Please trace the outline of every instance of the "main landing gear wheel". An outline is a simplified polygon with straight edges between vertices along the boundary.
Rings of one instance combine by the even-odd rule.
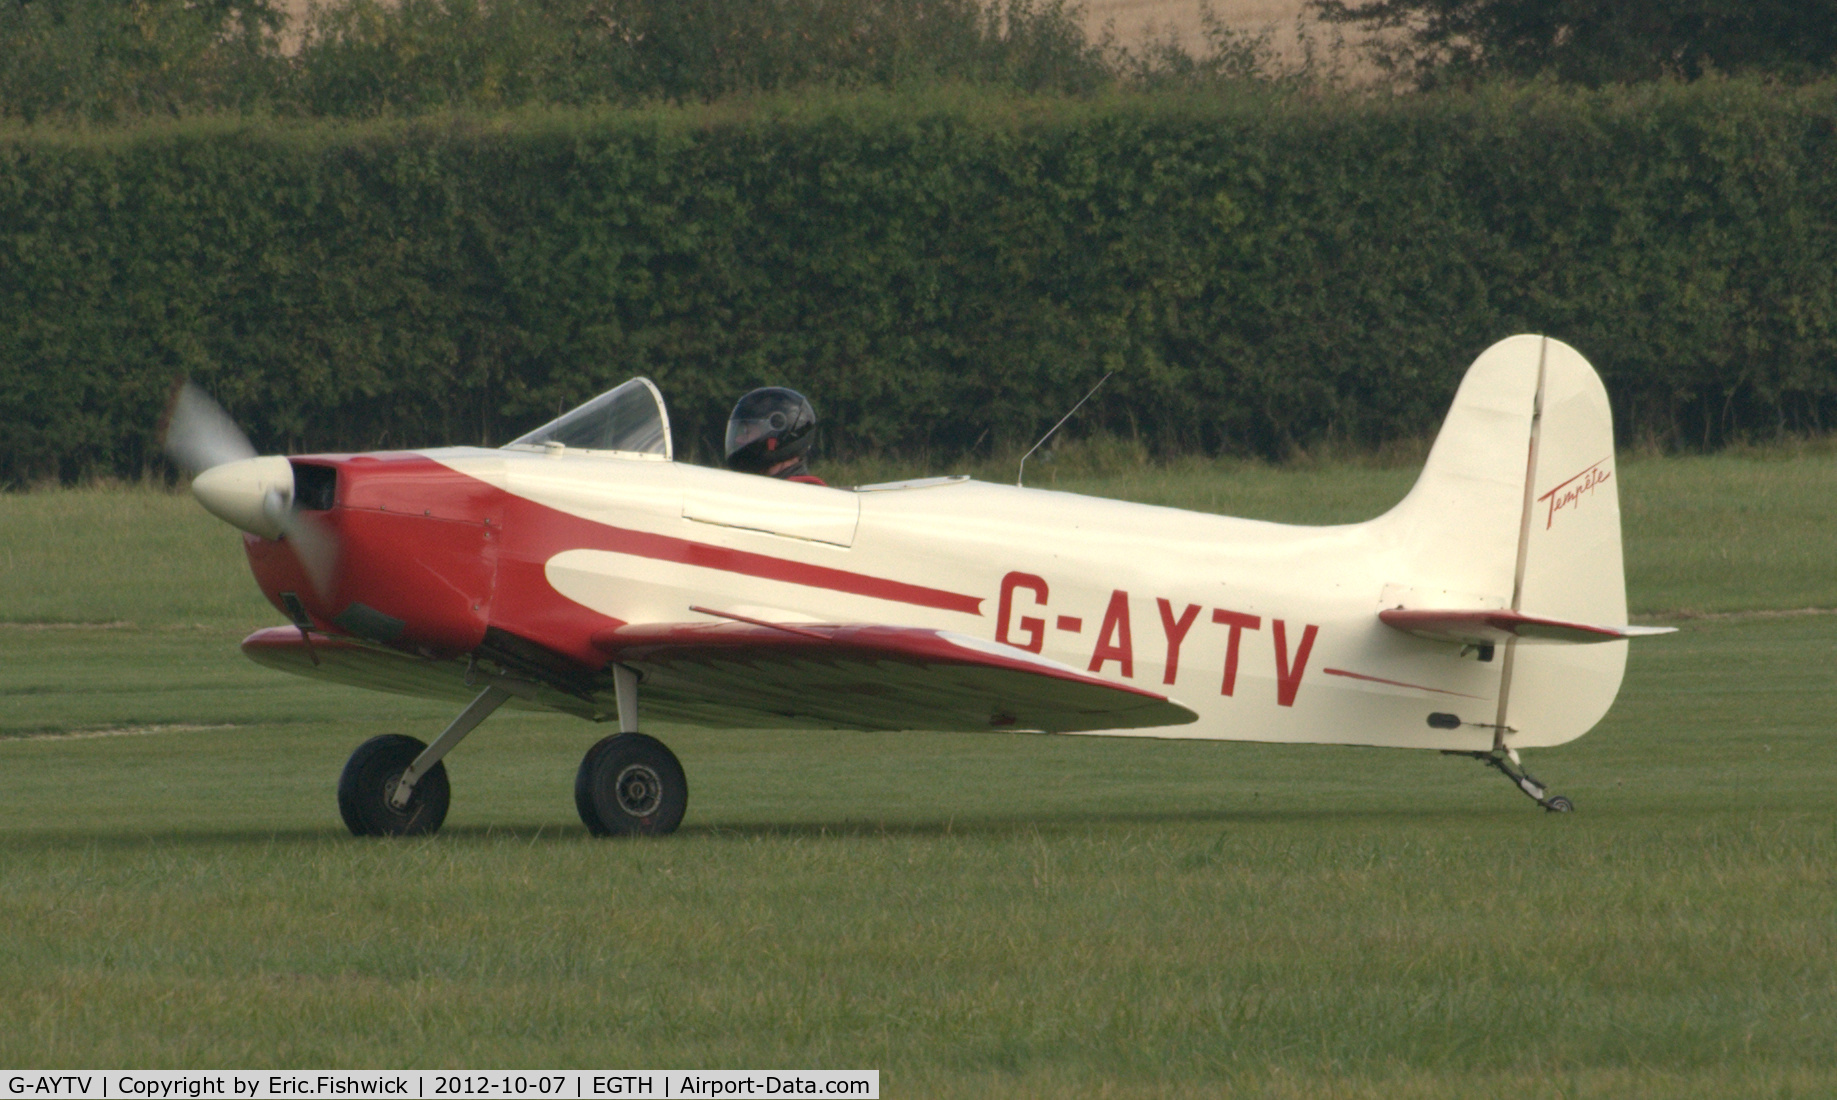
[[[1572,812],[1574,808],[1572,802],[1564,796],[1556,795],[1547,798],[1543,803],[1546,812],[1563,813]]]
[[[643,734],[631,732],[608,736],[590,748],[584,757],[576,777],[575,792],[577,811],[590,832],[597,836],[664,836],[676,830],[685,814],[688,794],[685,774],[677,758],[662,742]]]
[[[450,789],[443,762],[426,772],[414,786],[406,805],[399,809],[391,804],[391,797],[405,772],[427,746],[422,741],[403,735],[383,735],[366,740],[352,753],[341,774],[338,787],[338,802],[341,815],[349,830],[356,836],[398,836],[431,834],[439,829],[449,808]]]

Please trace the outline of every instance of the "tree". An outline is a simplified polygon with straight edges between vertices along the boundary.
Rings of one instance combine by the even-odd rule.
[[[272,84],[276,37],[286,18],[277,0],[0,0],[0,117],[66,117],[105,121],[192,109],[239,108],[266,98]]]
[[[1483,0],[1308,0],[1323,21],[1356,26],[1373,33],[1379,63],[1425,88],[1492,76],[1529,77],[1546,75],[1591,86],[1665,78],[1692,80],[1711,73],[1766,73],[1790,80],[1812,79],[1837,72],[1837,0]]]

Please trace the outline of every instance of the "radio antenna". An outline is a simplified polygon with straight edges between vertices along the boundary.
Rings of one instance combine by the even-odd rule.
[[[1111,371],[1105,374],[1048,432],[1022,457],[1017,474],[1017,487],[1024,487],[1024,470],[1027,459],[1042,446],[1079,410],[1115,372]]]

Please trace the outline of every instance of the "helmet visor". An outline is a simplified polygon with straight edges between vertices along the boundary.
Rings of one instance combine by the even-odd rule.
[[[726,454],[730,457],[740,450],[759,441],[783,432],[789,421],[784,413],[775,411],[767,417],[752,419],[733,419],[728,422],[725,447]]]

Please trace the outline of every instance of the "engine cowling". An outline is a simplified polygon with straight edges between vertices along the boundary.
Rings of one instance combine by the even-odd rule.
[[[478,482],[416,454],[294,456],[292,505],[303,527],[323,534],[333,548],[332,560],[314,569],[300,537],[275,538],[244,524],[246,552],[259,585],[271,603],[296,622],[327,633],[345,633],[442,657],[470,652],[482,641],[489,618],[502,527],[494,499]]]

